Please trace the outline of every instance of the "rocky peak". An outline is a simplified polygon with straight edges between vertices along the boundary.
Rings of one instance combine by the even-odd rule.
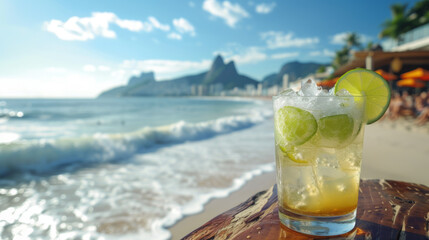
[[[219,69],[224,67],[225,65],[224,61],[221,55],[217,55],[215,59],[212,64],[210,71],[215,71]]]
[[[131,85],[143,84],[144,83],[155,81],[154,72],[143,72],[139,75],[141,76],[134,76],[130,78],[128,83],[129,87]]]
[[[226,66],[224,72],[225,72],[229,74],[236,75],[238,75],[238,73],[236,69],[234,61],[230,61]]]

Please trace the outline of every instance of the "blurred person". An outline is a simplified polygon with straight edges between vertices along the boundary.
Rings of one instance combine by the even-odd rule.
[[[423,109],[427,104],[427,96],[428,96],[427,92],[422,92],[417,96],[416,96],[414,101],[415,103],[416,116],[419,116]]]
[[[399,115],[406,116],[415,116],[415,111],[413,97],[406,91],[404,91],[403,90],[401,100],[402,98],[402,105],[400,110]]]
[[[419,95],[419,99],[418,101],[416,97],[416,110],[418,115],[417,116],[415,123],[420,126],[425,124],[428,120],[429,122],[429,99],[428,94],[424,92]]]
[[[395,120],[399,117],[401,109],[404,104],[400,94],[399,92],[394,92],[389,107],[388,112],[389,110],[389,115],[391,120]]]

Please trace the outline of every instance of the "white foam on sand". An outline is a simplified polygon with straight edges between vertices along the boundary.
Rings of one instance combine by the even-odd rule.
[[[274,163],[265,164],[254,170],[244,173],[241,177],[234,179],[233,184],[229,188],[223,189],[219,189],[210,193],[201,195],[196,197],[190,202],[184,206],[180,206],[178,205],[172,208],[172,211],[165,217],[161,219],[156,220],[152,225],[152,231],[148,236],[147,234],[144,236],[150,239],[167,239],[171,238],[171,233],[167,229],[182,219],[186,216],[196,214],[202,212],[204,209],[204,207],[210,200],[218,198],[224,198],[228,196],[233,192],[237,191],[242,187],[251,179],[264,173],[275,171],[275,167]]]

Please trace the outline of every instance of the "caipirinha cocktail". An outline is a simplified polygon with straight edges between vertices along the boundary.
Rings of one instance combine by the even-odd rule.
[[[382,90],[385,86],[379,76],[368,70],[358,69],[344,75],[337,83],[347,85],[343,88],[336,88],[329,92],[321,90],[312,80],[303,83],[300,92],[289,90],[283,92],[278,96],[273,97],[274,113],[274,127],[277,174],[277,183],[280,220],[287,226],[295,230],[309,234],[318,235],[335,235],[345,233],[354,227],[358,197],[364,133],[364,127],[367,123],[376,121],[385,111],[386,98],[390,99],[390,92]],[[355,86],[356,74],[360,81],[363,75],[364,79],[356,89],[350,86]],[[352,95],[355,91],[360,93]],[[383,86],[380,88],[380,80]]]

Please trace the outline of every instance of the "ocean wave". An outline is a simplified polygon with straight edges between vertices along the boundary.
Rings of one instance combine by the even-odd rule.
[[[5,109],[0,109],[0,119],[6,119],[21,118],[25,116],[24,112],[20,111],[10,110],[12,109],[3,108]]]
[[[134,132],[117,134],[96,134],[89,136],[84,136],[77,138],[59,139],[25,140],[14,142],[7,144],[0,144],[0,176],[16,172],[27,171],[38,173],[43,173],[58,169],[69,165],[78,166],[85,164],[89,164],[120,161],[128,158],[137,153],[142,153],[158,147],[190,141],[197,141],[243,129],[250,127],[263,121],[271,116],[273,112],[267,111],[258,111],[248,115],[224,117],[215,120],[197,123],[189,123],[180,121],[170,125],[157,127],[146,127]]]

